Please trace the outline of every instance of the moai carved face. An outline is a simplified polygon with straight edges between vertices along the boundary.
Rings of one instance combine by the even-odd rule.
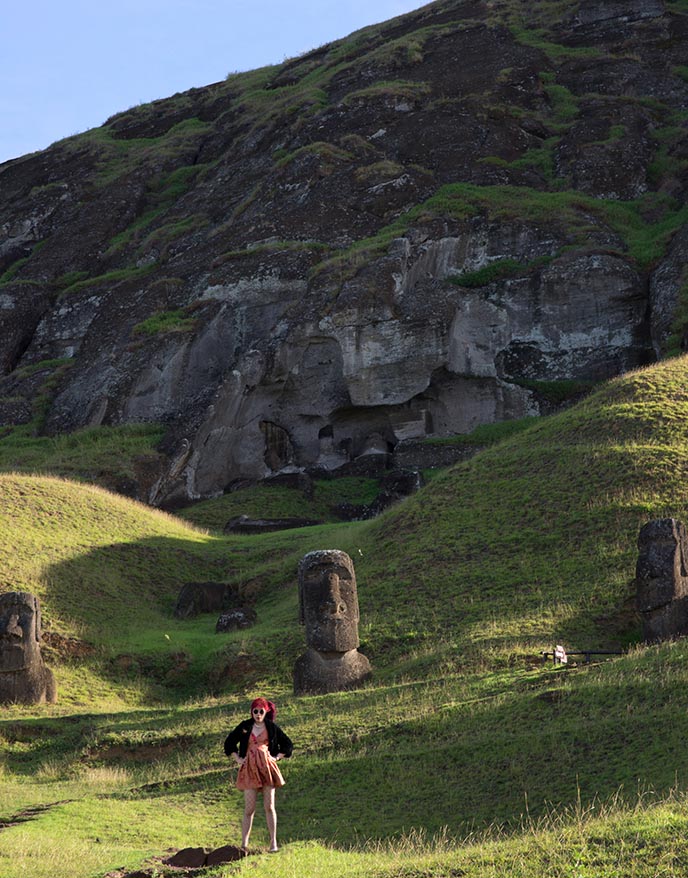
[[[299,566],[299,586],[301,621],[306,625],[306,640],[309,647],[322,652],[346,652],[359,646],[358,626],[359,614],[356,580],[352,561],[346,553],[336,550],[310,552],[302,560]]]
[[[0,595],[0,671],[14,671],[23,670],[41,661],[40,646],[40,605],[38,599],[29,593],[19,592],[12,592]]]

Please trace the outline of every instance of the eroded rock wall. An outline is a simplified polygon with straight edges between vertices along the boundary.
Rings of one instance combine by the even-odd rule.
[[[367,452],[387,453],[400,441],[470,431],[478,424],[552,411],[551,384],[584,387],[650,361],[682,341],[688,148],[682,120],[688,105],[684,50],[688,34],[688,14],[659,0],[586,0],[567,9],[441,1],[290,61],[119,114],[97,129],[0,168],[0,424],[53,434],[91,426],[149,422],[164,425],[165,471],[145,497],[161,504],[217,494],[233,481],[308,467],[334,468]]]

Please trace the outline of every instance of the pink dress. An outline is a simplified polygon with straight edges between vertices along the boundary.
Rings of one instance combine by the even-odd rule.
[[[275,759],[269,754],[267,729],[263,729],[257,738],[252,732],[249,739],[245,761],[240,767],[237,777],[236,785],[239,790],[254,789],[260,789],[264,786],[281,787],[285,782]]]

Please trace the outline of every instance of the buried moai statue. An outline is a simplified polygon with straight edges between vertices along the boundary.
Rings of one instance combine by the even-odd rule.
[[[307,553],[300,562],[298,571],[300,620],[306,629],[307,652],[298,659],[294,668],[294,690],[296,694],[333,692],[357,687],[370,677],[372,672],[368,659],[358,651],[359,641],[358,629],[359,613],[356,579],[352,561],[346,553],[338,550],[323,550]]]
[[[642,619],[643,639],[647,642],[656,642],[670,639],[688,634],[688,533],[684,524],[672,517],[649,522],[641,529],[638,539],[639,553],[636,568],[636,605]]]
[[[38,598],[27,592],[8,592],[0,595],[0,703],[14,703],[35,704],[56,701],[56,686],[52,672],[44,664],[40,649],[41,629],[40,603]]]

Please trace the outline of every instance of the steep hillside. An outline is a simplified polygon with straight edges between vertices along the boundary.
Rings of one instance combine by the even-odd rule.
[[[48,654],[62,698],[56,706],[5,709],[0,720],[0,868],[7,877],[85,878],[142,866],[166,874],[160,859],[169,848],[218,845],[238,839],[242,800],[232,789],[220,743],[229,726],[244,714],[249,697],[264,691],[280,701],[280,721],[298,743],[280,798],[281,856],[266,863],[259,855],[213,874],[398,876],[459,874],[479,878],[505,873],[536,878],[544,873],[604,877],[685,873],[685,852],[679,842],[688,824],[685,765],[687,649],[684,641],[657,647],[632,646],[612,661],[561,669],[541,662],[538,652],[561,638],[567,647],[627,646],[639,637],[630,603],[637,528],[649,518],[669,514],[688,519],[683,473],[688,463],[688,358],[681,357],[616,378],[567,412],[554,415],[448,471],[415,496],[374,521],[239,538],[212,537],[144,507],[89,487],[40,477],[2,476],[5,588],[21,585],[41,592],[50,639]],[[328,545],[346,548],[357,562],[364,648],[376,669],[373,681],[360,691],[298,698],[291,694],[291,668],[304,643],[297,621],[295,566],[303,551]],[[171,619],[173,595],[182,578],[228,578],[256,599],[257,627],[219,638],[210,614],[185,624]],[[266,837],[258,817],[254,840],[259,851]],[[67,653],[76,640],[96,650]]]
[[[687,361],[682,357],[631,373],[609,383],[570,410],[540,421],[524,432],[451,469],[428,488],[372,524],[367,534],[373,557],[366,571],[367,581],[397,583],[401,594],[413,591],[413,606],[401,602],[395,612],[411,624],[420,603],[435,622],[434,636],[448,630],[458,633],[462,647],[475,640],[511,650],[514,639],[541,644],[552,638],[603,646],[635,636],[633,581],[639,528],[649,519],[669,515],[684,518],[688,510],[683,484],[686,473],[688,428]]]
[[[683,337],[688,89],[684,50],[688,29],[686,0],[588,0],[540,3],[441,0],[290,61],[118,114],[96,129],[0,167],[0,363],[0,415],[9,442],[30,432],[52,435],[89,426],[152,423],[165,431],[157,452],[132,469],[128,491],[157,504],[215,495],[237,479],[254,479],[295,467],[335,468],[368,450],[389,450],[406,438],[467,432],[479,423],[549,411],[551,381],[573,391],[679,348]]]
[[[354,558],[359,580],[363,647],[383,679],[433,675],[440,669],[523,666],[560,640],[572,648],[621,649],[640,638],[632,593],[638,529],[649,519],[669,515],[688,519],[688,502],[683,491],[688,415],[688,359],[681,357],[617,378],[571,409],[544,420],[447,471],[415,495],[373,521],[333,524],[249,537],[215,537],[104,491],[52,479],[14,475],[0,477],[3,494],[3,589],[28,589],[44,598],[47,628],[62,636],[77,636],[95,647],[98,660],[125,654],[145,654],[169,670],[183,651],[192,669],[185,680],[171,675],[167,683],[188,693],[249,686],[289,687],[294,660],[303,649],[303,634],[297,620],[296,567],[304,552],[326,546],[341,547]],[[259,625],[248,634],[218,638],[209,619],[186,624],[172,620],[172,607],[184,581],[219,580],[233,584],[258,609]],[[241,653],[238,670],[228,671]]]

